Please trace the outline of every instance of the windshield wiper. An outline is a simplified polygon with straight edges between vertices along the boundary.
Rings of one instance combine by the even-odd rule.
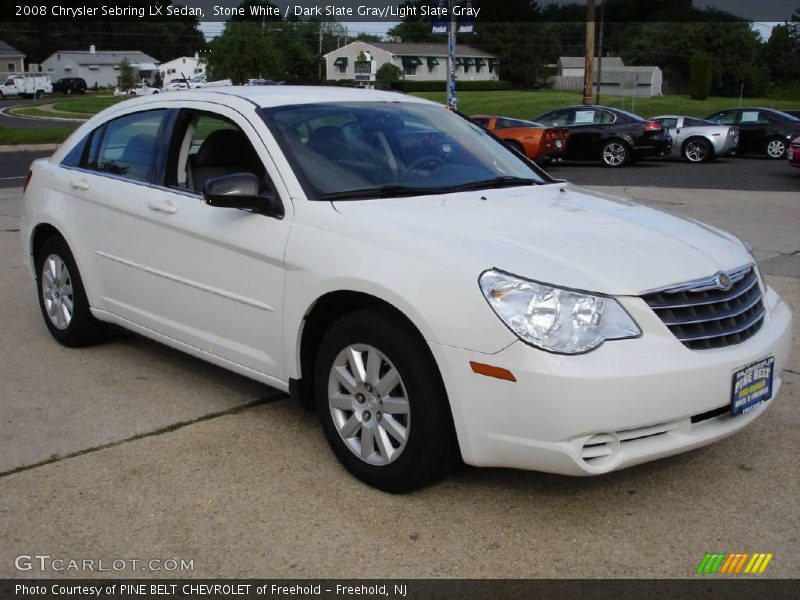
[[[454,192],[507,187],[536,185],[541,182],[534,179],[511,176],[501,176],[492,179],[466,183],[449,188],[448,191]]]
[[[322,194],[317,199],[325,201],[369,199],[374,198],[388,198],[406,196],[429,195],[450,191],[446,188],[425,188],[397,185],[386,185],[377,187],[352,190]]]

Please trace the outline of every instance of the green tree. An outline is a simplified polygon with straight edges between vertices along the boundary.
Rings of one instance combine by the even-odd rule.
[[[119,83],[119,87],[123,90],[128,90],[136,86],[137,83],[136,78],[136,74],[134,69],[129,62],[127,58],[123,58],[119,65],[119,75],[118,79]]]
[[[377,69],[376,74],[376,81],[378,82],[380,89],[391,89],[395,83],[396,83],[401,79],[402,73],[401,69],[394,65],[387,62]]]
[[[262,30],[261,26],[250,22],[227,22],[223,32],[211,42],[207,55],[208,69],[211,79],[230,79],[236,83],[240,83],[255,77],[272,78],[279,77],[284,73],[285,63],[283,53],[276,47],[273,36]]]
[[[689,94],[692,99],[699,100],[704,100],[708,98],[711,88],[712,66],[711,59],[708,54],[701,52],[696,52],[692,57],[690,61],[689,90]]]

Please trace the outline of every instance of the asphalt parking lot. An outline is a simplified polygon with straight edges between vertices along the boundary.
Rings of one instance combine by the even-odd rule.
[[[78,576],[72,573],[15,570],[15,556],[41,554],[67,559],[192,559],[192,572],[122,571],[115,576],[422,578],[692,577],[705,552],[770,552],[776,555],[763,577],[796,577],[800,570],[800,461],[800,351],[796,316],[794,351],[784,378],[783,392],[764,416],[739,434],[706,448],[598,478],[581,479],[510,470],[461,468],[445,482],[409,495],[391,496],[366,487],[345,473],[328,448],[314,415],[305,412],[279,392],[122,331],[105,345],[74,351],[53,342],[42,323],[30,278],[23,266],[18,232],[22,190],[17,187],[0,191],[0,324],[0,406],[0,578]],[[800,193],[624,186],[602,190],[637,198],[654,207],[708,221],[751,240],[771,285],[800,313]]]

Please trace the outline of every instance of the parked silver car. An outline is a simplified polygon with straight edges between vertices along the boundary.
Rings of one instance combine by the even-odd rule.
[[[689,162],[696,163],[711,161],[720,156],[730,155],[736,151],[739,139],[739,133],[738,128],[726,125],[719,125],[712,122],[687,116],[671,115],[663,115],[652,118],[667,129],[673,140],[670,156],[680,156]]]

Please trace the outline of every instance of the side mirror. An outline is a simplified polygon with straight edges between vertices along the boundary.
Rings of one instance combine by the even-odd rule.
[[[252,173],[235,173],[208,179],[204,182],[202,197],[204,202],[210,206],[254,210],[280,218],[284,216],[283,206],[274,193],[259,193],[260,179]]]

